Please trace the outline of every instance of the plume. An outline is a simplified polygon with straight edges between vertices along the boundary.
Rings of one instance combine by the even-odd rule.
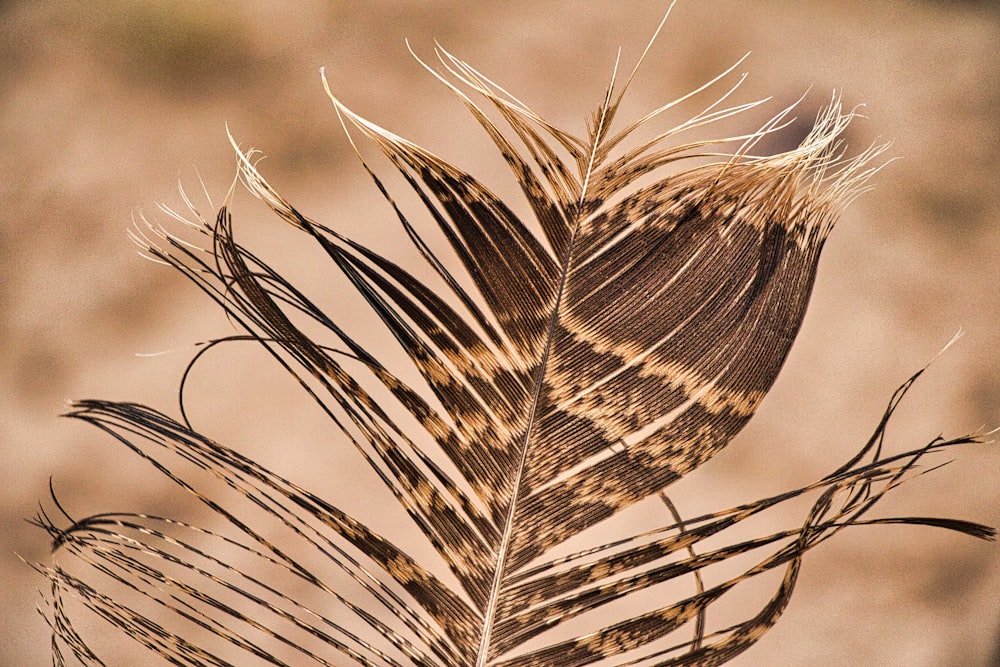
[[[214,518],[207,527],[148,513],[105,513],[74,519],[55,496],[34,520],[51,534],[57,559],[36,566],[52,584],[44,615],[51,627],[53,663],[105,664],[78,619],[93,614],[173,665],[323,664],[512,667],[582,665],[719,665],[746,650],[776,622],[791,597],[805,552],[850,525],[895,523],[925,524],[990,539],[993,530],[968,521],[930,518],[871,518],[868,511],[890,490],[914,474],[920,459],[978,437],[941,438],[901,455],[882,452],[886,424],[918,373],[898,389],[869,441],[838,469],[812,484],[730,509],[684,518],[663,491],[723,449],[753,415],[779,372],[803,320],[822,248],[840,210],[868,187],[884,145],[848,157],[841,137],[854,116],[835,94],[799,147],[777,155],[754,155],[758,142],[790,123],[791,106],[751,133],[714,140],[690,139],[692,132],[755,108],[761,103],[729,103],[738,81],[688,121],[641,139],[673,107],[732,77],[735,66],[683,98],[626,125],[618,122],[619,108],[639,65],[625,78],[616,73],[581,137],[554,126],[480,72],[438,46],[431,72],[464,104],[507,164],[524,200],[509,204],[473,175],[352,112],[332,92],[329,96],[361,164],[387,204],[388,221],[412,241],[414,262],[395,261],[300,212],[264,180],[256,151],[236,148],[238,179],[215,216],[203,216],[185,194],[189,212],[163,209],[203,239],[197,244],[143,220],[133,233],[147,255],[180,271],[224,311],[239,333],[206,343],[191,363],[217,345],[252,341],[293,377],[329,422],[335,444],[354,449],[419,532],[423,550],[369,524],[191,426],[182,395],[179,417],[132,402],[78,401],[69,415],[103,430],[175,484]],[[345,312],[330,316],[302,289],[237,239],[231,208],[237,189],[246,190],[313,243],[375,313],[406,358],[358,339]],[[740,609],[741,618],[709,614],[746,582],[769,572],[776,589],[756,609]],[[616,538],[591,529],[643,500],[663,505],[661,526],[637,531],[621,524]],[[748,533],[745,522],[780,504],[811,497],[801,524],[778,532]],[[385,159],[401,181],[393,188],[372,164]]]

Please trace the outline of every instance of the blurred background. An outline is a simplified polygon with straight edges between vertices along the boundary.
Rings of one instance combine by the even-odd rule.
[[[73,3],[0,1],[0,411],[0,664],[49,665],[47,625],[35,611],[47,582],[20,560],[49,562],[47,536],[25,523],[48,493],[49,477],[70,512],[173,509],[172,487],[95,429],[57,417],[72,398],[134,399],[175,414],[177,381],[197,342],[231,332],[230,324],[178,274],[140,258],[124,232],[139,210],[158,220],[156,201],[181,209],[178,181],[210,215],[198,178],[218,205],[232,181],[235,163],[224,129],[269,155],[261,169],[283,195],[312,217],[376,245],[402,243],[401,234],[347,144],[319,79],[323,67],[336,94],[352,109],[476,174],[506,196],[515,191],[490,145],[454,98],[409,56],[404,39],[424,58],[432,59],[435,40],[503,85],[554,124],[578,133],[603,94],[619,46],[629,69],[663,15],[667,2],[342,2],[334,0],[297,3],[99,0]],[[997,2],[730,0],[680,2],[630,90],[624,118],[635,117],[704,83],[750,51],[739,71],[751,72],[737,100],[775,96],[766,110],[731,127],[744,132],[804,94],[796,125],[769,149],[792,148],[834,89],[868,116],[852,125],[847,138],[856,150],[890,139],[892,163],[875,178],[876,188],[849,207],[827,245],[809,314],[784,370],[757,416],[726,451],[704,467],[682,513],[718,509],[815,480],[845,462],[866,440],[895,387],[928,361],[961,329],[965,335],[921,379],[889,430],[894,450],[920,446],[940,433],[951,436],[1000,426],[1000,11]],[[797,592],[778,626],[733,665],[987,666],[1000,664],[1000,552],[995,545],[926,528],[886,527],[849,530],[808,555]],[[291,383],[266,391],[243,363],[207,364],[196,372],[197,415],[217,436],[321,494],[339,464],[303,444],[321,424]],[[947,516],[1000,525],[1000,452],[995,444],[954,450],[954,462],[895,491],[877,513]],[[268,240],[275,222],[244,196],[237,196],[237,232]],[[661,121],[663,128],[679,123],[715,98],[713,92]],[[270,251],[295,261],[296,245],[275,239]],[[793,512],[777,520],[795,526],[803,515]]]

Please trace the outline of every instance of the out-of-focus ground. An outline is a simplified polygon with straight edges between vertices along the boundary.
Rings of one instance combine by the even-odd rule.
[[[196,342],[227,333],[230,325],[179,276],[141,259],[124,235],[133,214],[161,200],[178,207],[177,178],[197,198],[199,173],[217,203],[228,188],[235,165],[224,130],[268,153],[263,170],[288,198],[319,220],[375,243],[401,243],[401,235],[351,153],[320,83],[319,68],[325,66],[332,88],[353,109],[512,192],[491,149],[455,99],[408,55],[404,41],[430,59],[435,40],[487,73],[554,123],[578,131],[602,95],[619,45],[630,68],[667,4],[654,2],[233,2],[0,2],[0,369],[0,665],[48,665],[47,628],[34,610],[46,581],[21,562],[49,559],[46,536],[24,522],[48,494],[49,477],[74,513],[167,507],[170,487],[97,430],[56,417],[73,397],[139,400],[173,412],[177,380]],[[680,3],[633,86],[626,112],[634,116],[700,85],[750,50],[741,101],[773,94],[773,112],[809,91],[799,113],[807,121],[836,88],[849,106],[865,102],[867,118],[853,125],[847,137],[858,151],[877,139],[892,139],[894,161],[875,178],[876,187],[849,208],[828,243],[809,314],[783,373],[754,421],[727,450],[702,471],[705,494],[681,510],[718,509],[818,478],[849,458],[867,437],[895,386],[936,354],[961,327],[966,335],[922,378],[889,433],[892,448],[917,447],[933,437],[1000,426],[1000,7],[995,2],[713,1]],[[1000,552],[995,545],[925,528],[887,527],[850,530],[808,555],[799,588],[779,625],[733,665],[983,666],[1000,664]],[[200,408],[253,454],[314,489],[343,484],[315,471],[325,453],[299,449],[287,441],[303,400],[289,383],[287,393],[224,391]],[[958,450],[953,464],[898,489],[879,513],[954,516],[1000,525],[1000,452],[995,444]],[[244,198],[243,229],[278,224]],[[240,383],[242,370],[229,368],[220,383]],[[262,412],[285,420],[256,419]]]

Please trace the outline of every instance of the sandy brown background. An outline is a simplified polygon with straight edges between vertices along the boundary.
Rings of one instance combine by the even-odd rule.
[[[491,181],[504,178],[489,147],[454,99],[409,57],[403,39],[429,57],[435,40],[491,75],[553,122],[577,131],[600,97],[619,45],[626,64],[633,62],[663,13],[665,2],[298,2],[30,2],[0,2],[0,451],[4,463],[0,475],[0,665],[48,665],[47,628],[34,610],[45,582],[18,559],[47,560],[45,535],[26,524],[52,477],[63,499],[77,512],[170,507],[168,487],[95,430],[56,417],[72,397],[140,400],[173,411],[177,378],[196,342],[227,333],[228,324],[178,276],[139,258],[124,234],[133,213],[163,200],[175,206],[177,177],[197,193],[196,168],[218,201],[234,172],[223,123],[242,141],[267,151],[265,172],[289,198],[313,216],[378,243],[393,243],[401,235],[377,231],[392,221],[349,152],[317,72],[325,65],[335,91],[356,110]],[[895,386],[928,360],[961,328],[966,335],[920,382],[890,433],[894,448],[919,446],[934,436],[1000,426],[1000,11],[997,2],[733,0],[680,3],[634,86],[626,113],[640,113],[686,92],[753,50],[743,69],[752,73],[739,99],[775,95],[774,112],[812,87],[800,114],[808,119],[836,88],[849,106],[865,102],[868,116],[848,134],[858,150],[878,138],[893,140],[894,162],[877,177],[877,189],[851,206],[828,243],[807,321],[778,382],[749,428],[701,473],[704,492],[685,508],[720,507],[809,481],[833,469],[865,440]],[[1000,664],[1000,557],[997,546],[926,529],[892,527],[850,531],[807,557],[801,584],[779,626],[733,665],[987,666]],[[298,416],[299,395],[225,391],[203,408],[224,433],[269,464],[314,488],[337,482],[315,473],[317,452],[295,448],[285,427]],[[995,446],[959,450],[953,464],[898,491],[880,512],[955,516],[1000,525],[1000,450]],[[274,223],[248,205],[245,227]],[[239,385],[244,370],[226,367],[224,381]]]

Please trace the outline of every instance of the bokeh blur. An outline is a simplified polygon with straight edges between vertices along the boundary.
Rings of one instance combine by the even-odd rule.
[[[578,133],[603,93],[620,45],[624,67],[632,67],[668,3],[512,0],[504,3],[309,0],[296,3],[102,0],[80,3],[0,1],[0,571],[0,665],[50,665],[47,626],[36,612],[46,581],[23,563],[49,560],[47,536],[24,522],[47,497],[49,479],[70,511],[79,515],[106,510],[173,510],[171,486],[99,431],[58,417],[73,398],[138,400],[175,413],[177,381],[197,342],[231,332],[230,324],[178,274],[140,258],[124,232],[140,210],[159,221],[157,201],[180,209],[177,181],[207,210],[200,180],[217,205],[235,173],[226,125],[240,143],[265,150],[262,170],[286,197],[316,219],[382,247],[406,242],[350,149],[321,85],[321,66],[338,96],[355,111],[461,165],[507,195],[515,191],[490,145],[451,94],[422,69],[406,48],[430,60],[435,41],[488,74],[550,121]],[[961,329],[965,335],[920,380],[890,429],[890,447],[911,449],[932,439],[1000,425],[1000,3],[911,0],[802,2],[798,0],[681,0],[634,83],[624,113],[633,118],[711,79],[749,51],[740,101],[773,95],[768,111],[733,127],[744,132],[805,94],[786,140],[767,145],[772,151],[790,148],[835,89],[849,106],[867,105],[847,136],[855,150],[889,139],[894,160],[875,179],[876,188],[849,207],[828,243],[809,314],[784,370],[756,418],[729,448],[699,472],[701,488],[682,512],[717,509],[817,479],[849,458],[864,443],[895,387],[928,361]],[[1000,551],[996,545],[925,528],[887,527],[849,530],[807,556],[800,586],[780,624],[733,665],[983,666],[1000,664]],[[225,439],[312,489],[343,486],[327,451],[300,445],[320,423],[289,381],[270,391],[240,363],[208,363],[196,373],[198,411]],[[910,482],[891,496],[879,513],[951,516],[1000,525],[1000,450],[995,445],[963,448],[945,468]],[[268,238],[275,220],[238,195],[236,232]],[[662,122],[678,124],[715,98],[709,93]],[[275,239],[272,253],[295,253],[297,247]],[[330,268],[304,266],[316,283]]]

